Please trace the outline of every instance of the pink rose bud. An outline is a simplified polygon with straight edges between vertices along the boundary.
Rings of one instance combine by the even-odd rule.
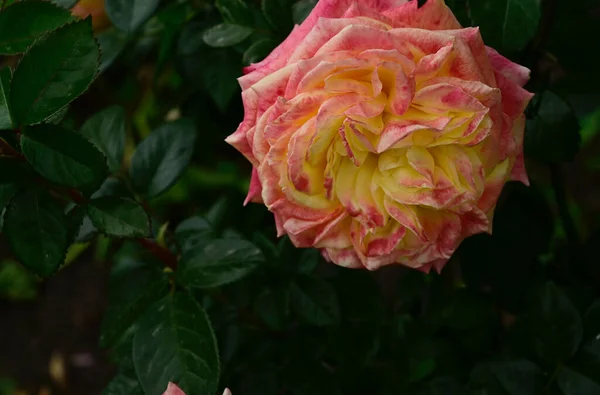
[[[162,395],[186,395],[177,385],[171,382],[169,382],[168,386],[164,394]]]
[[[166,392],[165,391],[163,395],[186,395],[177,385],[171,382],[169,382]],[[232,395],[231,391],[230,390],[226,388],[223,393],[223,395]]]
[[[297,247],[318,247],[326,259],[345,267],[374,269],[396,263],[426,271],[433,267],[439,271],[465,237],[490,230],[494,208],[504,184],[511,179],[528,184],[523,158],[524,109],[533,95],[522,88],[529,78],[529,70],[508,60],[484,44],[478,28],[462,28],[443,0],[429,0],[419,9],[416,0],[321,0],[306,20],[264,60],[245,69],[247,74],[239,79],[246,114],[237,131],[226,139],[254,165],[247,201],[263,202],[274,215],[279,235],[287,234]]]

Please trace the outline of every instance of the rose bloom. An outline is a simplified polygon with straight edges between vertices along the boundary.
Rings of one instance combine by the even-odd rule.
[[[396,263],[427,271],[434,267],[439,271],[465,237],[490,230],[494,208],[504,184],[510,179],[528,183],[523,160],[524,109],[533,95],[521,88],[529,78],[529,71],[484,45],[478,28],[462,28],[443,0],[430,0],[419,9],[415,0],[321,0],[303,23],[263,61],[245,68],[246,75],[239,79],[246,114],[237,131],[226,139],[254,165],[247,201],[263,202],[274,215],[279,236],[287,234],[296,246],[320,248],[325,258],[344,267],[373,269]]]

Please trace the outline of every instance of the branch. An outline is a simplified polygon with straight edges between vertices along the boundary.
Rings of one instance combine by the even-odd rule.
[[[175,255],[168,249],[159,245],[155,242],[148,239],[139,238],[135,241],[143,247],[168,267],[174,271],[177,269],[177,259]]]

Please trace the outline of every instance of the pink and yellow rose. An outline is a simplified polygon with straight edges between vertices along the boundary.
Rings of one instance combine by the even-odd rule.
[[[510,179],[528,183],[523,160],[524,109],[533,95],[522,88],[530,72],[485,46],[477,28],[462,28],[443,0],[429,0],[419,9],[415,0],[321,0],[306,20],[262,62],[249,66],[240,80],[246,116],[235,133],[226,140],[246,156],[254,167],[247,201],[263,202],[274,215],[279,235],[287,234],[297,247],[319,247],[326,259],[345,267],[374,269],[396,263],[423,270],[440,269],[465,237],[482,232],[489,232],[496,202],[504,184]]]

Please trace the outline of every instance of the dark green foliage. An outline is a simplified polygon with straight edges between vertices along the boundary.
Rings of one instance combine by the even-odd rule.
[[[600,1],[543,0],[445,0],[463,26],[478,26],[486,44],[533,71],[526,89],[536,94],[526,111],[525,156],[531,186],[509,181],[496,206],[491,234],[478,234],[465,240],[440,275],[396,266],[373,272],[340,268],[324,261],[318,249],[297,249],[286,236],[278,240],[272,214],[261,204],[242,205],[252,167],[223,140],[237,128],[244,114],[238,81],[245,67],[263,60],[316,6],[317,0],[105,0],[110,27],[93,27],[90,19],[79,20],[69,13],[76,0],[0,0],[0,207],[0,227],[6,251],[0,252],[0,298],[11,301],[35,299],[39,280],[60,274],[69,251],[90,247],[75,264],[112,265],[99,340],[117,373],[106,385],[103,395],[162,395],[170,381],[176,383],[189,395],[220,395],[224,387],[243,395],[600,395],[600,293],[598,181],[598,136],[600,132],[600,82],[599,73]],[[410,0],[425,8],[427,0]],[[4,386],[14,393],[12,381]]]
[[[10,93],[11,110],[14,118],[14,123],[20,125],[35,124],[43,121],[61,109],[84,92],[95,78],[97,71],[99,59],[99,50],[97,44],[91,35],[91,20],[75,22],[58,29],[43,37],[32,45],[23,56],[14,72]],[[42,69],[39,64],[45,64]],[[76,73],[71,72],[76,69]]]
[[[67,219],[60,206],[56,204],[48,194],[39,190],[32,189],[22,191],[13,196],[6,210],[3,230],[15,254],[27,268],[42,276],[49,276],[56,271],[64,259],[68,245],[68,238]]]
[[[192,393],[216,393],[219,374],[219,361],[216,342],[208,317],[200,305],[190,296],[180,292],[169,295],[149,308],[140,321],[140,327],[136,333],[133,344],[133,359],[137,375],[145,394],[162,395],[169,381],[176,382],[185,391]]]
[[[61,26],[73,19],[71,15],[68,11],[53,4],[47,1],[35,0],[34,1],[20,2],[16,3],[9,7],[0,14],[0,54],[14,54],[26,51],[29,46],[40,36]]]

